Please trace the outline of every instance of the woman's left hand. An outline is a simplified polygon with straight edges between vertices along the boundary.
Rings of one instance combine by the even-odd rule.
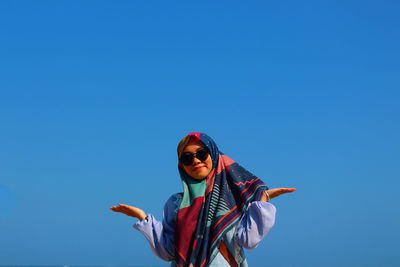
[[[277,197],[283,194],[290,193],[296,191],[296,188],[273,188],[275,189],[270,189],[266,191],[268,193],[269,197],[268,199],[267,194],[266,196],[265,192],[264,192],[260,200],[266,202],[273,198]]]

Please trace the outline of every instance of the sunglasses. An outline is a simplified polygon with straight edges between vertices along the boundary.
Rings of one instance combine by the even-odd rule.
[[[204,161],[208,158],[209,152],[207,149],[201,148],[203,149],[200,149],[195,153],[186,152],[182,154],[179,160],[183,165],[188,166],[192,164],[195,158],[199,159],[200,161]]]

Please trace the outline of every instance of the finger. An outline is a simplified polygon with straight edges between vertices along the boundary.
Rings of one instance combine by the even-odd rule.
[[[137,208],[127,205],[120,204],[120,206],[118,208],[122,211],[120,212],[129,213],[133,213],[137,211]]]
[[[120,207],[127,210],[137,210],[138,208],[131,206],[123,204],[119,204]]]
[[[124,209],[124,207],[120,206],[113,206],[112,209],[115,210],[120,211]]]
[[[292,192],[296,191],[296,188],[277,188],[273,189],[270,189],[276,192]]]
[[[289,192],[293,192],[296,191],[296,188],[284,188],[285,190]]]
[[[283,193],[290,193],[296,191],[296,188],[282,188],[281,191]]]
[[[296,191],[296,188],[273,188],[275,189],[271,189],[267,190],[268,193],[271,199],[279,196],[283,194],[290,193]]]
[[[117,208],[111,208],[109,209],[115,212],[120,212],[122,211]]]
[[[118,208],[121,209],[126,209],[126,205],[122,204],[118,204]]]
[[[289,193],[296,191],[289,188],[279,188],[281,189],[277,190],[276,194],[279,195]]]
[[[122,205],[119,207],[121,210],[128,211],[132,210],[132,207],[126,205]]]

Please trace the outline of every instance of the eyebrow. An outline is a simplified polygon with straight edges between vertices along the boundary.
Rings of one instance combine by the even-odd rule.
[[[201,150],[203,149],[207,150],[207,148],[206,147],[202,147],[198,149],[195,151],[195,154],[196,153]],[[194,153],[189,151],[188,151],[184,151],[181,153]]]

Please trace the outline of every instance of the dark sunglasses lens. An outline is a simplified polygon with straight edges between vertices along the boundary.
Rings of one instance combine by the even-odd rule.
[[[197,151],[196,156],[200,161],[203,161],[207,159],[208,155],[208,151],[204,149]]]
[[[193,154],[189,153],[185,153],[181,156],[180,161],[183,163],[181,164],[187,165],[191,165],[193,161]]]

